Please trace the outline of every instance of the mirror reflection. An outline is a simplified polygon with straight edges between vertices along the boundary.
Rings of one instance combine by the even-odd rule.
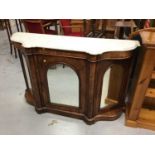
[[[27,78],[28,85],[31,90],[32,88],[30,80],[30,78],[29,74],[30,76],[26,62],[25,57],[22,55],[23,62],[26,74]]]
[[[59,65],[52,66],[52,67],[48,69],[47,75],[48,83],[50,98],[50,102],[56,104],[60,104],[72,106],[77,107],[79,107],[79,80],[77,75],[75,71],[70,67],[66,65],[58,64]]]
[[[106,106],[114,104],[117,104],[119,99],[119,96],[121,85],[123,73],[123,68],[119,65],[114,65],[112,66],[108,69],[106,71],[103,77],[102,89],[102,93],[101,98],[100,108],[104,108]]]

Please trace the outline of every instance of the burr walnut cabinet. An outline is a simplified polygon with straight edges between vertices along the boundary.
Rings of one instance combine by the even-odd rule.
[[[113,120],[119,117],[121,114],[125,105],[125,100],[132,64],[133,56],[139,46],[139,42],[137,41],[110,39],[93,38],[75,37],[38,34],[37,34],[17,32],[11,38],[12,43],[19,49],[19,54],[22,67],[26,84],[26,88],[25,95],[27,102],[33,105],[38,113],[49,112],[84,120],[86,123],[91,124],[100,120]],[[121,79],[119,82],[119,90],[114,84],[113,91],[117,90],[117,100],[115,95],[114,100],[118,101],[110,103],[106,100],[108,94],[114,94],[107,91],[110,85],[110,90],[112,86],[108,83],[112,78],[117,84],[117,77],[108,77],[117,75],[115,74],[109,74],[113,67],[121,69]],[[113,100],[113,95],[108,95],[108,100]],[[74,75],[71,78],[70,75]]]

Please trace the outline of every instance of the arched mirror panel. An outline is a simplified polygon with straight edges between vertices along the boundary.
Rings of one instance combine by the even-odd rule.
[[[51,66],[48,70],[47,75],[49,91],[50,96],[50,100],[51,104],[59,104],[66,105],[70,106],[79,107],[79,79],[77,73],[69,66],[61,64],[56,64],[58,65]]]

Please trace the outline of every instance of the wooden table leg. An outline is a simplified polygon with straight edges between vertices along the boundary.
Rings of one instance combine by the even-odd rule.
[[[13,52],[13,50],[14,48],[15,58],[17,58],[17,49],[14,47],[13,46],[10,40],[10,38],[13,33],[12,32],[11,25],[9,19],[7,19],[6,18],[5,23],[6,28],[9,41],[10,47],[10,52],[12,55]]]

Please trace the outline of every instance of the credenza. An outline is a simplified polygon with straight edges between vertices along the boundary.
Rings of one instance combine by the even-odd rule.
[[[125,100],[132,68],[132,64],[134,56],[139,47],[139,42],[137,41],[112,39],[93,38],[49,35],[19,32],[12,35],[11,40],[15,47],[19,48],[19,55],[23,71],[26,84],[26,88],[25,95],[27,102],[33,105],[38,113],[49,112],[84,120],[86,123],[91,124],[100,120],[116,120],[122,113],[125,106]],[[115,92],[115,85],[109,85],[109,79],[114,79],[116,84],[119,79],[119,90],[117,87],[117,99],[114,97],[117,102],[106,102],[106,101],[108,95],[108,101],[113,101],[113,95],[109,95],[112,87]],[[108,74],[115,67],[121,69],[121,79],[114,76],[118,73],[112,74]],[[74,76],[70,77],[71,73]],[[69,95],[67,97],[63,94]],[[64,68],[60,66],[62,64]],[[105,102],[104,106],[102,102]],[[51,78],[52,82],[50,83]]]

